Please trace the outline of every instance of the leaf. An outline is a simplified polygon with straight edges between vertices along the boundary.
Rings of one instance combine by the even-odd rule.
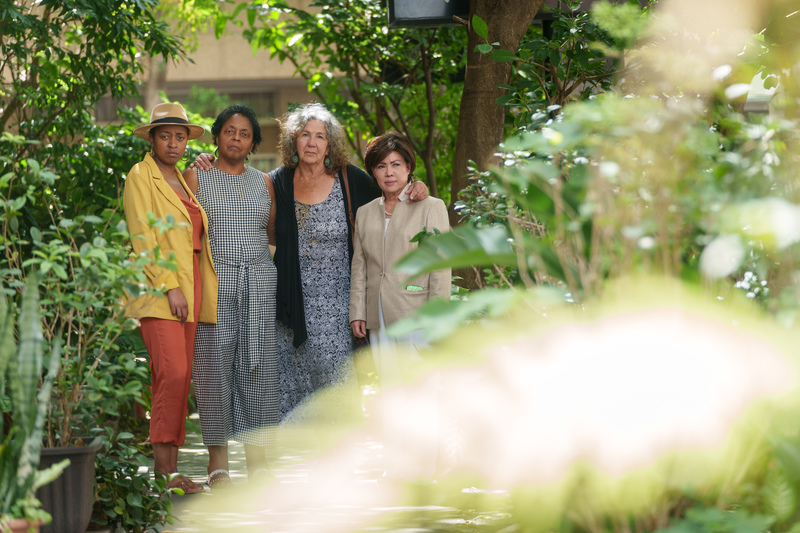
[[[52,269],[55,274],[62,280],[66,281],[68,279],[68,275],[67,272],[63,266],[59,264],[55,263],[52,264]]]
[[[764,489],[764,498],[767,508],[779,521],[783,521],[789,518],[794,512],[796,508],[797,497],[793,488],[781,471],[771,470],[767,476]]]
[[[491,56],[492,59],[499,62],[507,62],[515,60],[519,60],[520,58],[514,54],[504,49],[497,49]]]
[[[472,20],[472,25],[473,29],[477,35],[484,39],[488,41],[488,27],[485,21],[479,16],[475,15]]]
[[[497,105],[504,106],[514,102],[515,99],[513,95],[503,95],[499,97],[498,97],[495,102]]]
[[[302,38],[303,40],[303,34],[299,33],[298,33],[294,35],[293,35],[289,41],[288,40],[287,46],[291,47],[301,40]]]
[[[402,337],[417,331],[422,331],[426,339],[432,342],[449,336],[469,321],[481,315],[498,316],[507,312],[520,298],[520,293],[513,291],[491,288],[476,291],[472,291],[463,301],[434,299],[427,302],[419,308],[411,316],[406,317],[391,325],[387,331],[388,335],[394,337]]]
[[[394,266],[395,270],[414,276],[446,268],[461,268],[475,266],[516,266],[517,258],[509,241],[509,236],[506,228],[499,225],[481,228],[465,225],[439,235],[428,238],[419,246],[400,259]]]

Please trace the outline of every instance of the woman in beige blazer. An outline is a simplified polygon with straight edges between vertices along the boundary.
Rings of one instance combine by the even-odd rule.
[[[152,110],[150,123],[134,129],[136,135],[150,142],[153,151],[131,169],[126,179],[123,204],[133,250],[137,256],[150,259],[146,273],[151,290],[131,296],[125,314],[139,320],[141,334],[150,358],[151,382],[150,440],[153,448],[156,474],[167,479],[167,487],[189,493],[203,491],[203,486],[177,473],[178,450],[185,440],[185,424],[197,322],[216,322],[218,280],[211,255],[208,233],[208,218],[176,167],[184,154],[188,140],[200,137],[204,131],[201,126],[189,124],[185,110],[179,104],[163,103]],[[166,268],[157,261],[159,257],[166,259],[173,257],[177,264],[177,272]],[[155,220],[165,221],[169,218],[175,219],[172,228],[163,230],[150,223]]]
[[[431,298],[450,298],[451,270],[445,269],[409,280],[407,276],[394,270],[394,263],[418,245],[410,240],[422,230],[446,232],[450,229],[446,207],[442,200],[432,197],[409,204],[406,192],[411,182],[416,161],[413,148],[406,138],[394,132],[388,132],[373,139],[366,148],[365,168],[383,191],[383,196],[358,209],[355,222],[354,251],[351,274],[350,319],[353,334],[358,337],[369,335],[373,354],[379,375],[384,416],[392,416],[389,412],[402,412],[409,406],[401,389],[391,386],[403,382],[419,358],[417,352],[423,341],[417,334],[397,340],[386,337],[385,328],[411,313]],[[384,434],[384,453],[387,477],[408,479],[431,478],[435,469],[437,443],[436,430],[431,430],[429,442],[406,442],[402,435]],[[401,454],[413,453],[416,458],[413,469],[402,467]],[[435,398],[437,386],[432,382],[426,389]]]
[[[415,167],[415,154],[407,138],[393,132],[389,132],[371,140],[365,154],[365,165],[368,172],[376,181],[383,192],[383,196],[359,208],[356,217],[354,239],[354,256],[352,262],[350,304],[350,321],[355,337],[365,337],[368,331],[376,332],[409,315],[426,301],[434,297],[449,298],[451,283],[451,271],[447,269],[406,281],[407,276],[393,270],[393,265],[403,256],[418,245],[410,240],[422,230],[444,232],[450,230],[446,207],[442,200],[433,197],[417,202],[409,203],[404,192],[413,179],[412,174]]]

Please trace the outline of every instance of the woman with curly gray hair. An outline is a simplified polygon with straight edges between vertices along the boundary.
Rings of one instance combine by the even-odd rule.
[[[282,117],[279,148],[283,166],[269,173],[275,187],[277,202],[277,246],[275,261],[278,271],[277,309],[279,353],[280,411],[283,418],[313,391],[332,385],[331,393],[339,397],[333,412],[342,413],[348,403],[361,412],[352,356],[352,336],[349,324],[350,267],[353,254],[352,238],[353,220],[357,209],[381,195],[381,191],[364,171],[348,163],[345,131],[337,119],[322,104],[314,103],[297,107]],[[427,197],[427,187],[417,184],[411,198],[417,200]]]

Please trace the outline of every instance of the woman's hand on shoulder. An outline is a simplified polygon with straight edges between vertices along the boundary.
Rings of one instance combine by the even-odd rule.
[[[189,165],[189,168],[195,169],[206,170],[210,170],[213,166],[213,162],[215,161],[215,157],[211,154],[207,153],[200,153],[196,158],[194,162]]]
[[[414,181],[411,185],[409,192],[409,202],[415,202],[420,201],[425,199],[429,196],[429,192],[428,188],[426,184],[420,181]]]

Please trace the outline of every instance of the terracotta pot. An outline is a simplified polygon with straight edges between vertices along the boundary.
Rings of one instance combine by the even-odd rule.
[[[5,533],[25,533],[34,532],[38,533],[40,530],[40,521],[31,522],[29,519],[13,518],[8,523],[8,527],[6,528],[0,527],[0,532]]]

